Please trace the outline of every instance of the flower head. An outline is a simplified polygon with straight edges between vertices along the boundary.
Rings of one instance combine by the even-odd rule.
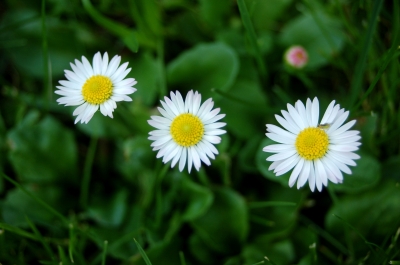
[[[323,186],[328,186],[328,180],[334,183],[342,183],[343,179],[342,172],[349,174],[353,173],[348,166],[356,166],[354,160],[360,158],[358,154],[352,153],[361,145],[360,141],[359,131],[355,130],[348,130],[356,123],[355,119],[343,125],[350,112],[346,111],[333,101],[329,105],[320,123],[319,121],[319,103],[317,97],[313,101],[307,98],[306,107],[299,99],[294,106],[287,104],[288,111],[282,110],[282,116],[275,115],[278,122],[284,129],[274,125],[267,124],[267,131],[266,136],[279,143],[264,147],[263,151],[275,154],[268,157],[266,161],[273,161],[269,169],[279,176],[293,169],[289,181],[290,188],[297,182],[297,188],[302,187],[308,180],[311,191],[314,191],[315,185],[320,192]]]
[[[210,97],[201,105],[201,95],[197,92],[189,91],[184,101],[180,93],[177,90],[176,93],[170,92],[170,98],[164,97],[165,102],[161,100],[162,107],[157,107],[162,116],[152,116],[148,123],[157,129],[150,132],[148,139],[154,141],[151,145],[154,151],[158,151],[157,158],[163,157],[163,162],[166,163],[172,159],[171,167],[174,167],[179,160],[179,171],[183,170],[187,161],[189,174],[193,164],[197,171],[200,169],[202,160],[207,166],[211,164],[209,158],[214,159],[218,152],[214,145],[220,143],[221,139],[218,135],[226,134],[226,131],[219,129],[227,124],[218,121],[226,115],[217,113],[221,112],[219,108],[212,110],[214,103]]]
[[[290,46],[286,51],[284,55],[284,57],[285,63],[294,68],[300,69],[304,67],[308,62],[308,54],[306,50],[301,46]]]
[[[137,83],[134,78],[130,78],[124,79],[132,68],[127,68],[128,62],[119,66],[122,57],[117,55],[112,58],[110,62],[106,51],[103,58],[99,52],[93,56],[93,65],[90,64],[86,57],[82,56],[82,61],[75,60],[75,64],[70,64],[73,71],[65,70],[65,76],[68,80],[62,80],[58,82],[62,85],[57,87],[55,93],[63,96],[56,100],[59,104],[63,104],[67,106],[78,106],[72,114],[77,117],[75,122],[88,123],[96,111],[100,108],[100,112],[105,116],[113,117],[112,113],[116,107],[116,102],[121,101],[133,101],[128,95],[133,93],[137,90],[133,86]]]

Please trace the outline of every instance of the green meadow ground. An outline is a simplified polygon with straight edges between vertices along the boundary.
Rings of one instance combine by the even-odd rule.
[[[5,0],[0,2],[0,264],[107,264],[158,265],[353,264],[400,264],[400,63],[400,2],[396,0],[303,0],[120,0]],[[265,123],[277,124],[274,116],[289,103],[318,97],[322,114],[332,99],[351,112],[349,119],[357,119],[355,129],[360,130],[362,146],[357,152],[361,157],[351,175],[345,175],[343,185],[331,184],[321,192],[311,192],[307,184],[301,189],[287,187],[290,172],[278,178],[268,168],[270,164],[261,148],[273,142],[265,136]],[[217,147],[220,153],[208,168],[203,164],[200,171],[192,170],[191,174],[163,164],[151,149],[148,134],[152,128],[147,122],[151,115],[158,115],[159,100],[176,89],[184,95],[191,89],[201,92],[203,102],[210,96],[225,115],[227,133]],[[59,80],[65,80],[64,69],[71,70],[70,63],[84,55],[91,61],[97,51],[120,56],[132,69],[128,76],[137,79],[137,92],[131,95],[132,102],[120,102],[112,119],[97,112],[88,124],[74,124],[73,108],[57,105],[55,90]],[[309,53],[309,63],[303,70],[292,70],[283,63],[283,53],[290,45],[302,45]]]

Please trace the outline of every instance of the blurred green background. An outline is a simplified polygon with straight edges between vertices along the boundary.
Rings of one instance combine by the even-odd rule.
[[[142,246],[152,264],[174,265],[337,264],[400,264],[400,154],[400,66],[399,62],[400,4],[399,0],[332,0],[328,1],[262,0],[61,0],[5,0],[0,2],[0,159],[0,264],[147,264],[134,240]],[[277,124],[273,115],[299,99],[319,97],[322,113],[332,99],[351,111],[350,119],[357,119],[356,127],[362,134],[361,158],[341,185],[331,184],[321,192],[311,193],[307,185],[299,190],[288,187],[288,174],[277,178],[270,170],[262,147],[271,143],[265,136],[265,123]],[[201,171],[188,174],[162,164],[150,147],[148,118],[156,114],[160,99],[177,89],[184,95],[191,89],[199,91],[204,101],[211,96],[225,117],[227,133],[217,147],[220,153],[210,167],[203,165]],[[97,51],[108,52],[110,58],[117,54],[132,68],[129,75],[138,81],[132,102],[119,103],[112,120],[97,112],[87,125],[75,124],[72,114],[75,107],[57,106],[55,88],[69,64],[83,55],[91,61]],[[302,45],[309,53],[309,64],[302,70],[289,69],[283,62],[283,53],[290,45]]]

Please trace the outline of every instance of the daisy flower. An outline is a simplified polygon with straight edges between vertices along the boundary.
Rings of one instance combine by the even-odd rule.
[[[284,55],[284,57],[285,63],[294,68],[300,69],[304,67],[308,62],[308,54],[306,50],[301,46],[292,46],[287,49],[287,50]]]
[[[163,157],[162,161],[166,163],[172,160],[171,167],[174,167],[179,162],[179,171],[183,170],[187,161],[188,167],[189,174],[193,164],[197,171],[199,171],[202,160],[208,167],[211,163],[209,158],[214,159],[218,152],[214,145],[220,143],[221,139],[218,135],[226,134],[226,131],[219,129],[227,124],[222,122],[216,122],[225,117],[225,114],[219,114],[220,108],[212,110],[214,103],[210,97],[201,105],[201,95],[196,91],[194,94],[192,90],[188,92],[185,101],[178,91],[170,93],[170,98],[164,97],[165,102],[160,100],[163,108],[157,107],[162,116],[152,116],[148,123],[157,129],[150,132],[148,139],[154,141],[151,145],[154,151],[158,151],[157,158]]]
[[[311,191],[314,191],[315,185],[320,192],[323,186],[328,186],[328,180],[334,183],[342,183],[343,179],[342,171],[347,174],[352,173],[348,166],[356,166],[355,160],[361,157],[354,153],[362,143],[358,142],[361,138],[358,130],[348,130],[356,123],[355,119],[343,125],[349,115],[349,111],[346,111],[333,101],[329,105],[320,123],[319,122],[319,103],[317,97],[313,101],[307,98],[306,107],[299,99],[294,106],[287,104],[288,111],[282,110],[282,116],[275,115],[278,122],[284,129],[274,125],[267,124],[267,137],[279,143],[264,147],[263,151],[271,153],[275,153],[267,158],[267,161],[273,161],[269,169],[279,176],[293,169],[290,176],[289,185],[291,187],[297,182],[297,189],[301,187],[308,181]]]
[[[62,85],[57,87],[55,93],[61,95],[57,102],[66,106],[78,106],[72,114],[77,117],[74,122],[88,123],[96,111],[100,108],[100,112],[105,116],[113,117],[113,112],[117,107],[116,102],[121,101],[133,101],[128,95],[133,93],[137,90],[133,86],[137,83],[134,78],[130,78],[124,79],[132,68],[127,68],[128,62],[119,66],[122,57],[117,55],[112,58],[110,62],[106,51],[103,58],[99,52],[94,55],[92,64],[83,56],[81,61],[75,59],[75,64],[71,63],[70,64],[73,71],[65,70],[65,76],[68,80],[62,80],[58,82]]]

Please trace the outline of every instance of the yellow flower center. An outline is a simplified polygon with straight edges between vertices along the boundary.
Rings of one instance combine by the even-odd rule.
[[[172,121],[170,129],[171,134],[174,141],[179,145],[185,147],[189,147],[194,145],[198,143],[202,139],[204,132],[204,126],[200,119],[197,116],[187,113],[178,116]]]
[[[298,134],[295,144],[298,154],[302,157],[307,160],[311,160],[318,159],[322,157],[326,154],[329,145],[329,141],[327,133],[323,129],[310,127],[303,130]]]
[[[100,75],[96,75],[91,77],[87,80],[83,86],[82,90],[82,94],[85,101],[91,104],[96,105],[102,104],[110,98],[112,94],[112,82],[109,77],[104,76]]]

